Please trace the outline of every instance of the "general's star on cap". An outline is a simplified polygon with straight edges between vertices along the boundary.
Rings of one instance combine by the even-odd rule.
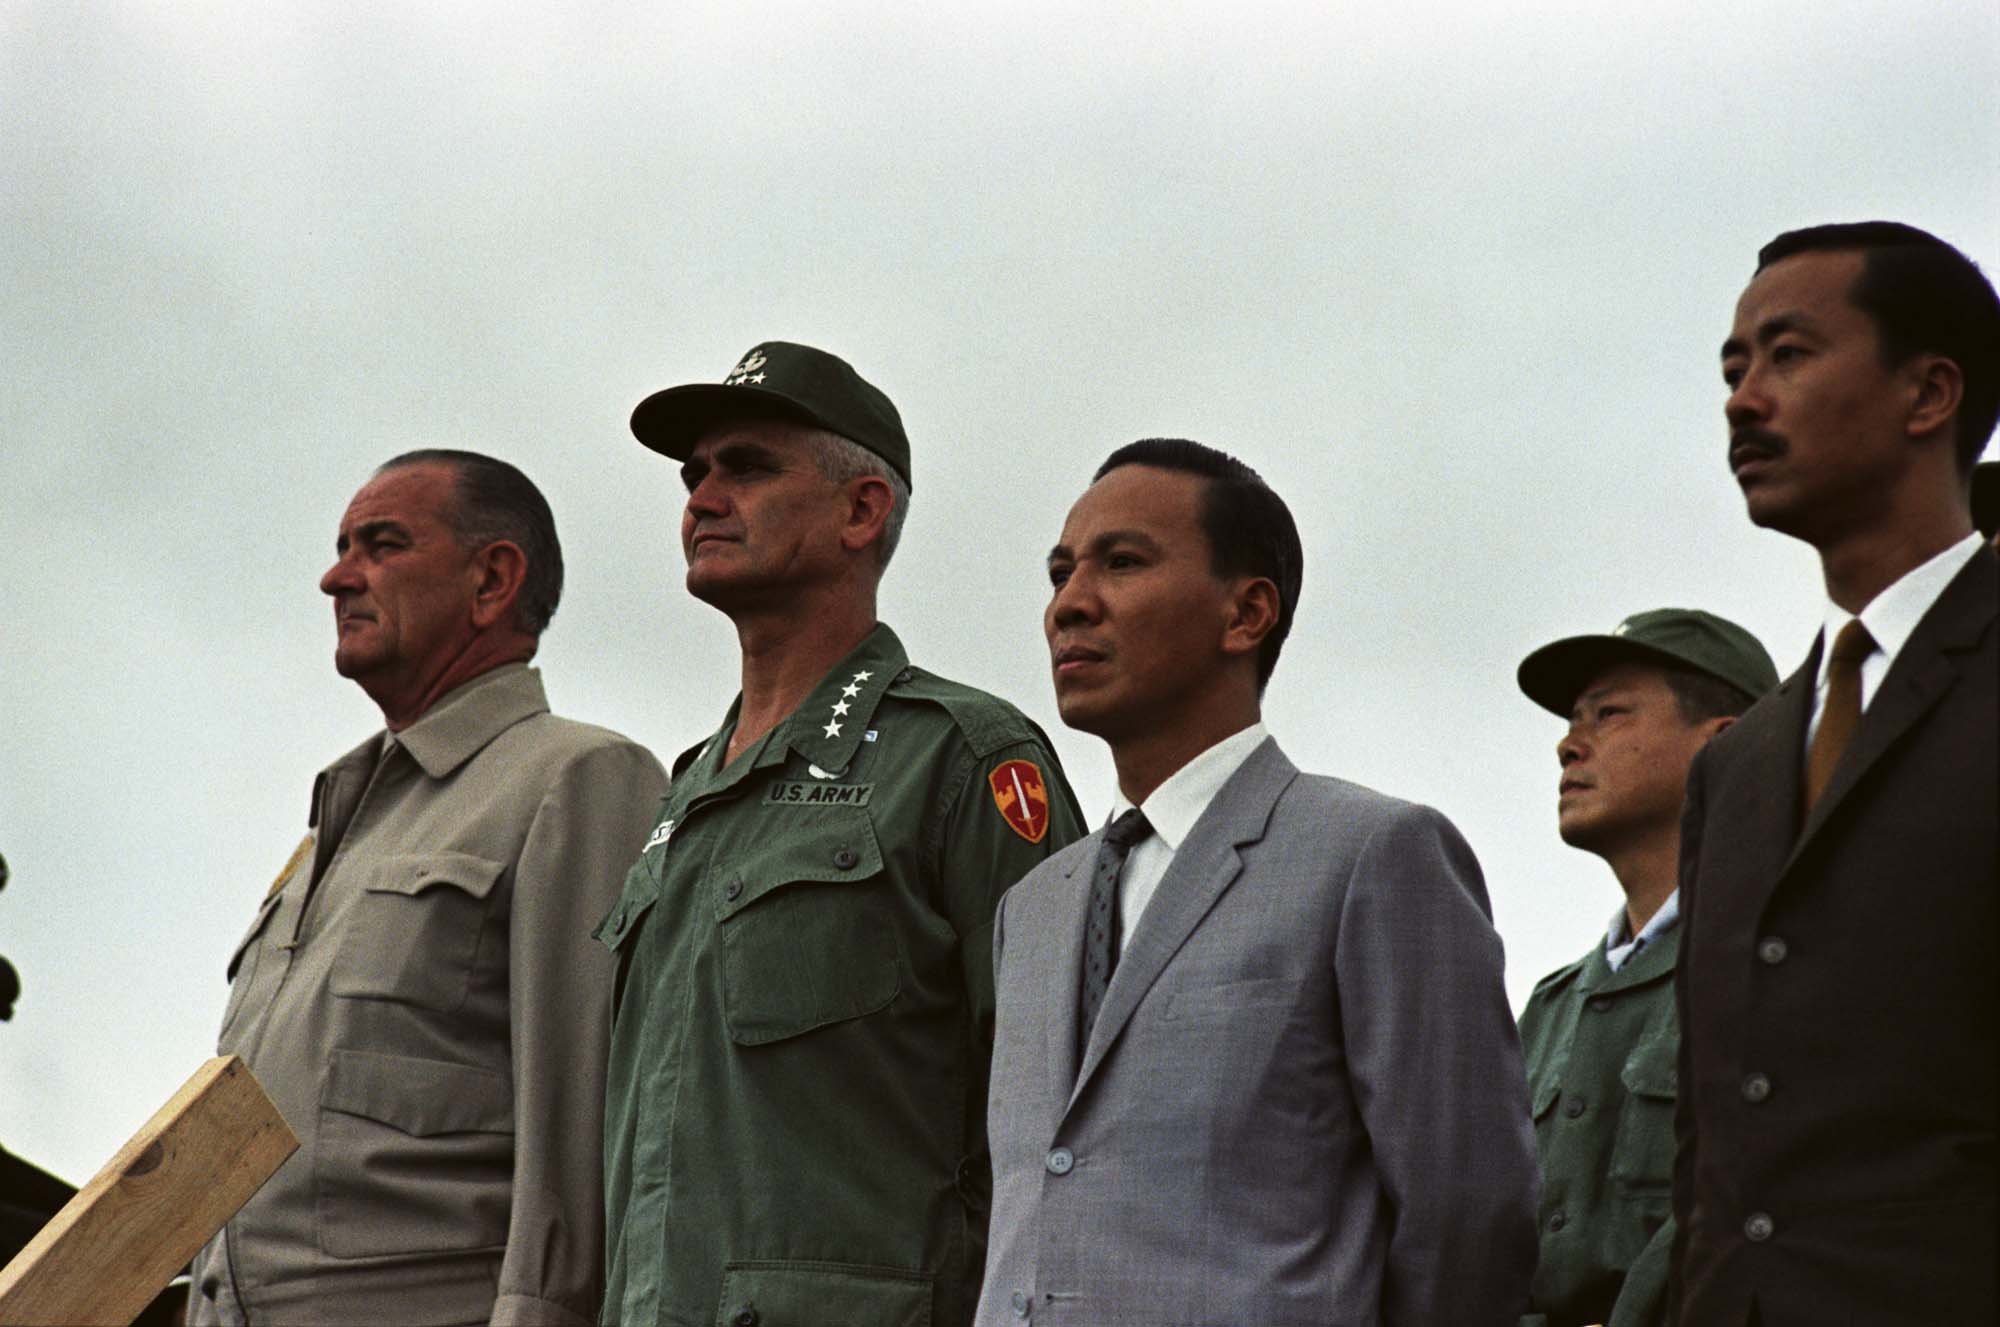
[[[823,733],[825,737],[830,738],[839,736],[841,729],[841,723],[836,719],[830,721],[824,728]]]

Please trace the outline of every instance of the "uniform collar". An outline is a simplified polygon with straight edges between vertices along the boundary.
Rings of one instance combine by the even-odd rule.
[[[527,718],[550,711],[539,672],[523,663],[512,663],[488,671],[449,692],[406,729],[389,737],[404,748],[431,779],[444,778],[511,726]]]
[[[867,637],[838,664],[833,667],[783,726],[785,746],[810,762],[834,774],[845,770],[863,739],[882,695],[908,666],[907,652],[891,628],[879,622]]]

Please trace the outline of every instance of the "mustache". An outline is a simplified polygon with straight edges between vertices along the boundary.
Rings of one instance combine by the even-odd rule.
[[[1729,455],[1733,461],[1748,460],[1766,460],[1783,456],[1788,451],[1788,445],[1782,437],[1766,430],[1754,428],[1744,428],[1733,433],[1730,440]]]

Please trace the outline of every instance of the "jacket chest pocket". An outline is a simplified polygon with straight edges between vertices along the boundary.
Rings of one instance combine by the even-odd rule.
[[[1677,1093],[1678,1047],[1676,1028],[1670,1013],[1665,1028],[1649,1028],[1621,1066],[1620,1079],[1624,1092],[1609,1174],[1615,1187],[1634,1195],[1662,1195],[1670,1192],[1675,1148],[1673,1121]]]
[[[504,865],[462,852],[391,855],[373,864],[359,898],[352,904],[332,966],[330,989],[337,996],[396,1001],[447,1013],[456,1011],[465,1000],[489,911],[491,896]]]
[[[230,987],[219,1036],[218,1051],[223,1054],[233,1027],[241,1011],[260,966],[263,948],[262,938],[280,904],[281,894],[274,891],[263,900],[250,927],[233,952],[226,970],[226,978]]]
[[[766,1044],[879,1011],[892,1003],[901,986],[896,937],[881,886],[883,862],[870,817],[862,808],[830,807],[785,812],[784,839],[742,859],[736,869],[714,873],[708,887],[714,889],[725,1019],[731,1039],[742,1046]]]

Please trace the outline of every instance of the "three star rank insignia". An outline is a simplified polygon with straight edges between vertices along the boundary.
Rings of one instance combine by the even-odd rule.
[[[1030,843],[1039,843],[1046,834],[1049,824],[1049,803],[1046,785],[1039,767],[1031,761],[1016,759],[1004,762],[988,774],[989,784],[997,809],[1009,828]]]

